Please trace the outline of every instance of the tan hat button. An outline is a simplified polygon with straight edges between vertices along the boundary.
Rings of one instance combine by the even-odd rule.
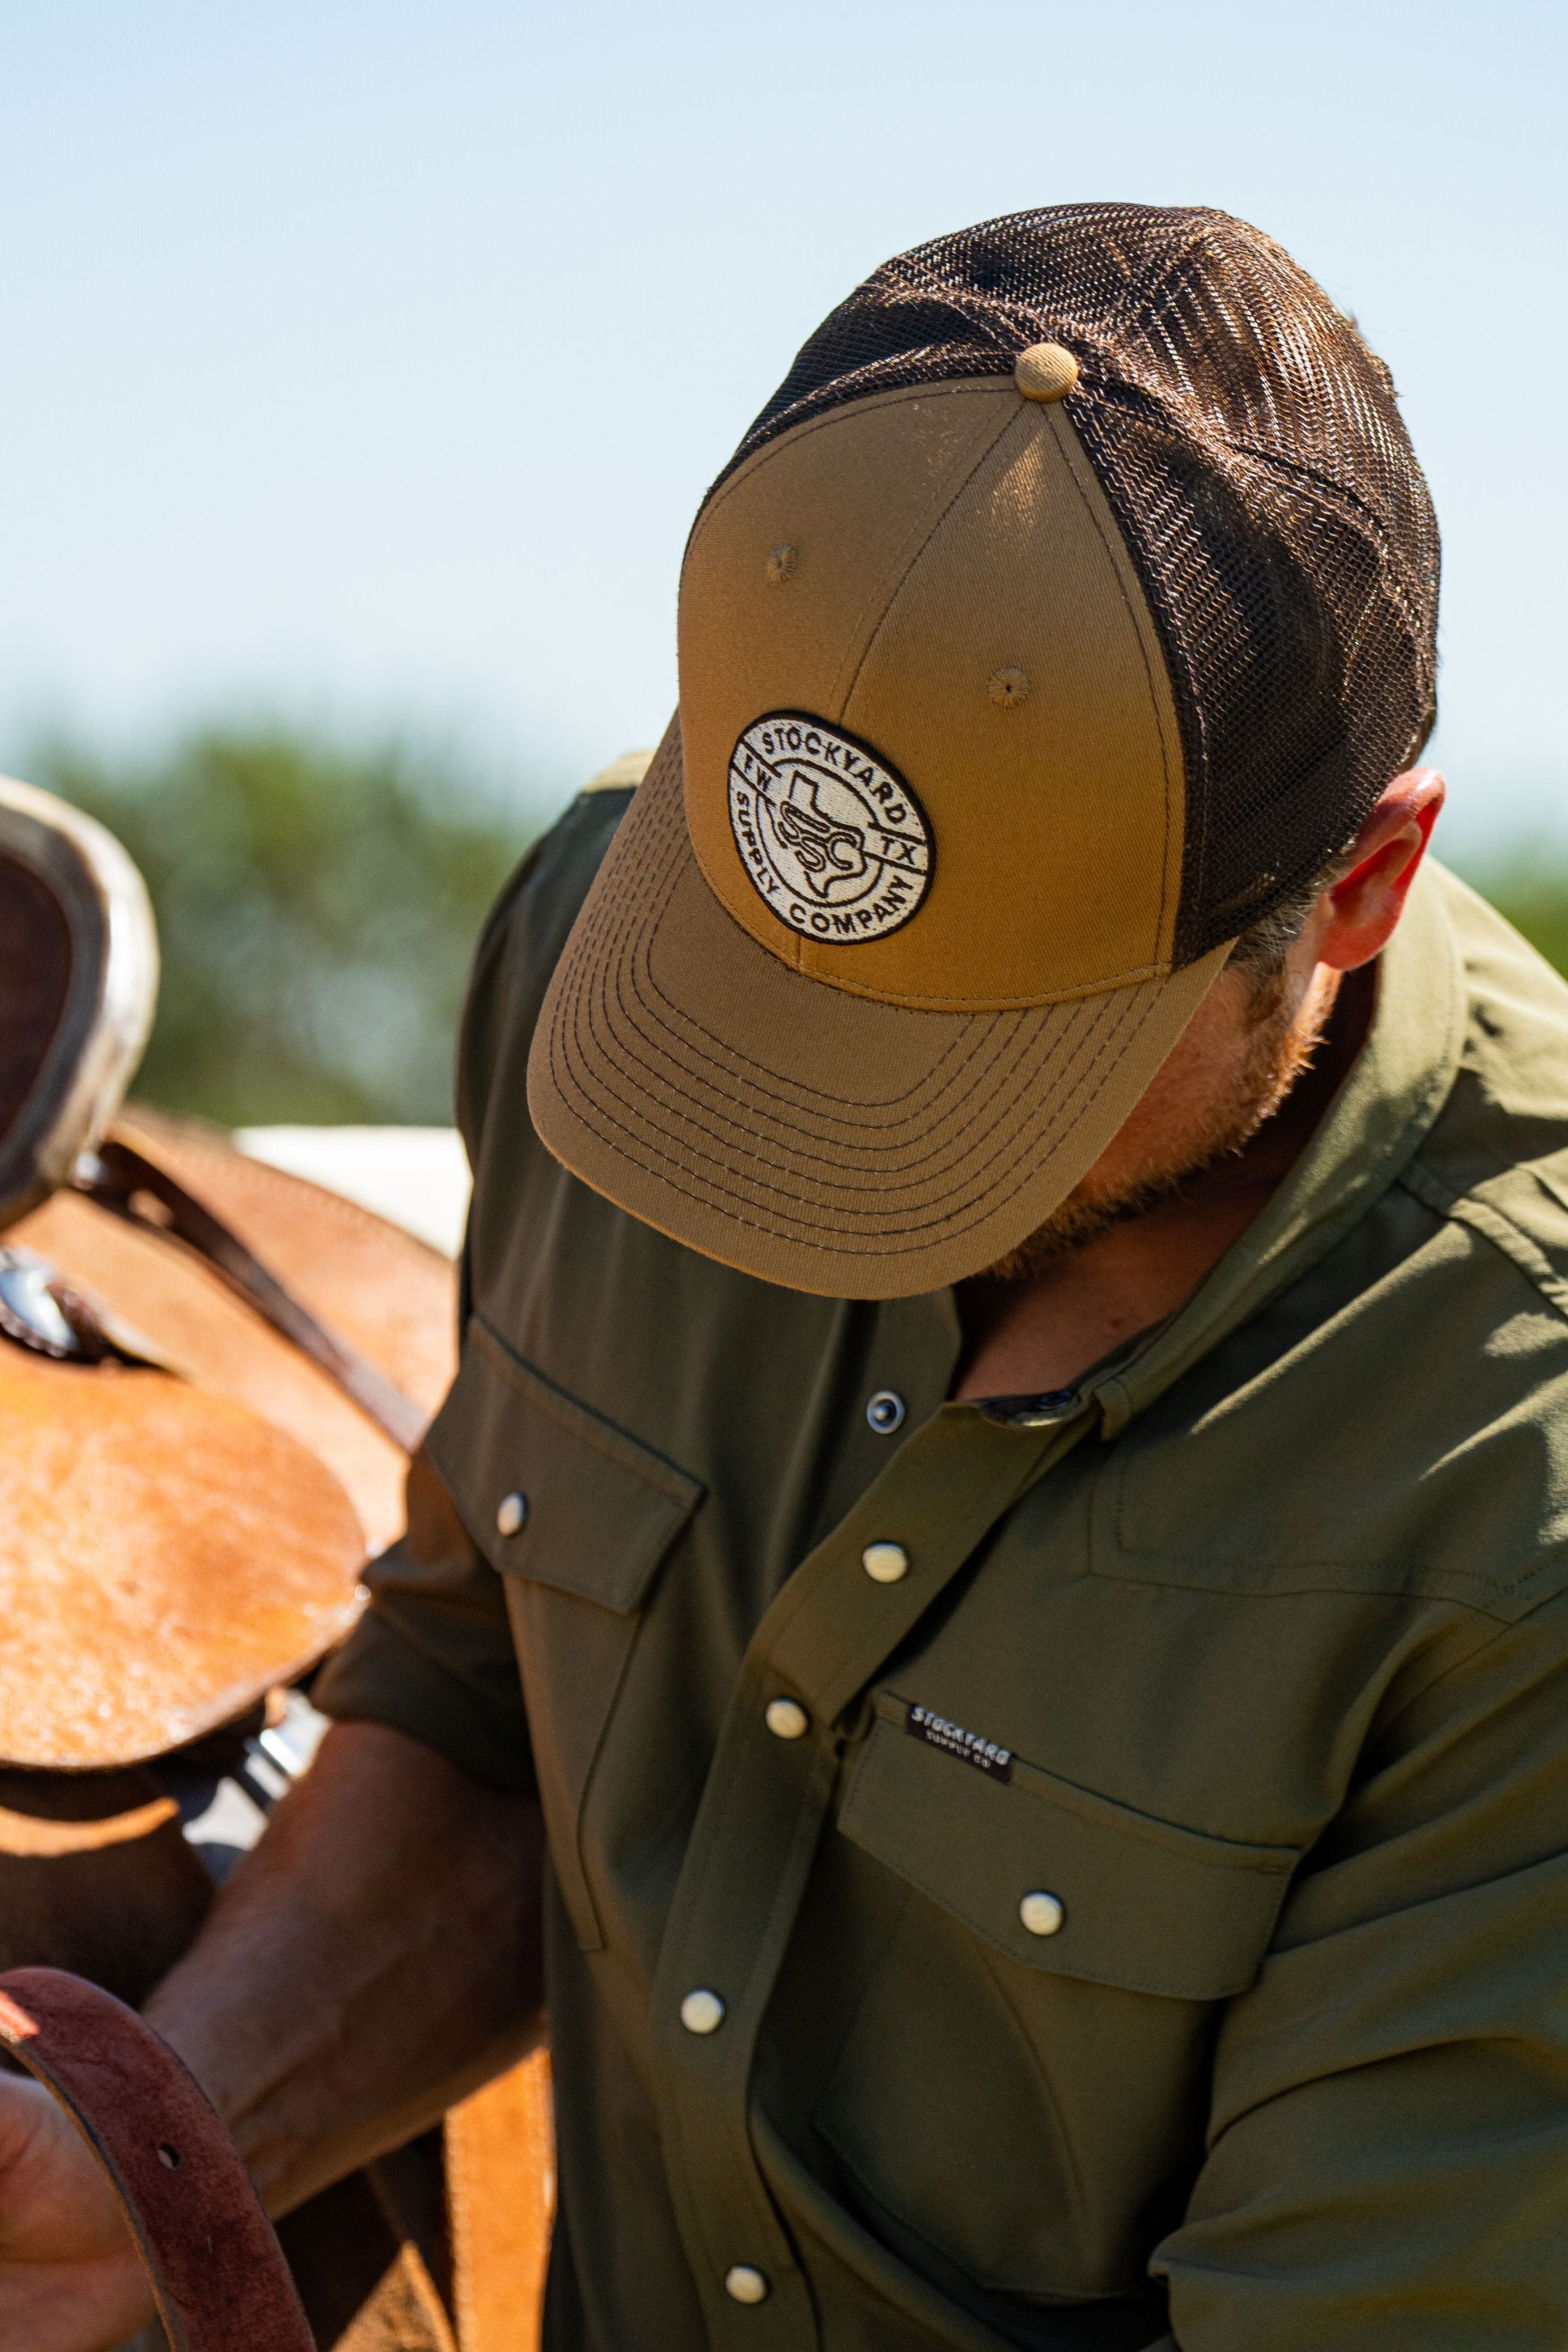
[[[1070,352],[1057,342],[1045,341],[1027,348],[1017,358],[1014,372],[1016,386],[1023,397],[1046,404],[1058,401],[1073,389],[1079,376],[1079,362]]]

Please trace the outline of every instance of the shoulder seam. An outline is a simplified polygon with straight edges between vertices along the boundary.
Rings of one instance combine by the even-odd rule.
[[[1547,1255],[1515,1222],[1492,1204],[1463,1193],[1454,1193],[1428,1171],[1413,1163],[1403,1171],[1397,1181],[1426,1205],[1449,1220],[1465,1224],[1497,1247],[1521,1272],[1548,1304],[1568,1321],[1568,1283],[1556,1272]]]
[[[1494,1631],[1466,1652],[1463,1657],[1438,1670],[1413,1690],[1383,1727],[1385,1731],[1393,1728],[1414,1707],[1440,1689],[1445,1682],[1472,1667],[1494,1647],[1552,1609],[1568,1603],[1568,1591],[1562,1587],[1545,1594],[1518,1616],[1497,1623],[1494,1620]]]

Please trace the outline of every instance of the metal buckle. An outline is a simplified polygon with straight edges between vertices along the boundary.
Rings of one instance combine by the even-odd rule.
[[[89,1366],[113,1360],[174,1370],[151,1342],[110,1310],[71,1287],[46,1257],[27,1248],[0,1244],[0,1336],[50,1360]]]

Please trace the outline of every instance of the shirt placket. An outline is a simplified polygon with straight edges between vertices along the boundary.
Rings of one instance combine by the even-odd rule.
[[[811,2290],[757,2162],[748,2125],[748,2092],[758,2033],[805,1888],[836,1783],[846,1711],[1015,1501],[1094,1423],[1094,1406],[1075,1399],[1057,1416],[1023,1428],[989,1422],[970,1406],[945,1406],[912,1436],[850,1513],[790,1578],[750,1643],[722,1729],[669,1916],[653,1989],[651,2042],[668,2177],[715,2352],[797,2352],[819,2339]]]

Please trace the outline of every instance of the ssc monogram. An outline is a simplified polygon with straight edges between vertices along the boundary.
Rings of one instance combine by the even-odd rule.
[[[767,714],[746,728],[729,763],[728,795],[731,829],[749,879],[775,916],[796,931],[826,943],[846,944],[884,938],[915,915],[931,887],[934,846],[926,816],[904,780],[868,746],[806,713]]]

